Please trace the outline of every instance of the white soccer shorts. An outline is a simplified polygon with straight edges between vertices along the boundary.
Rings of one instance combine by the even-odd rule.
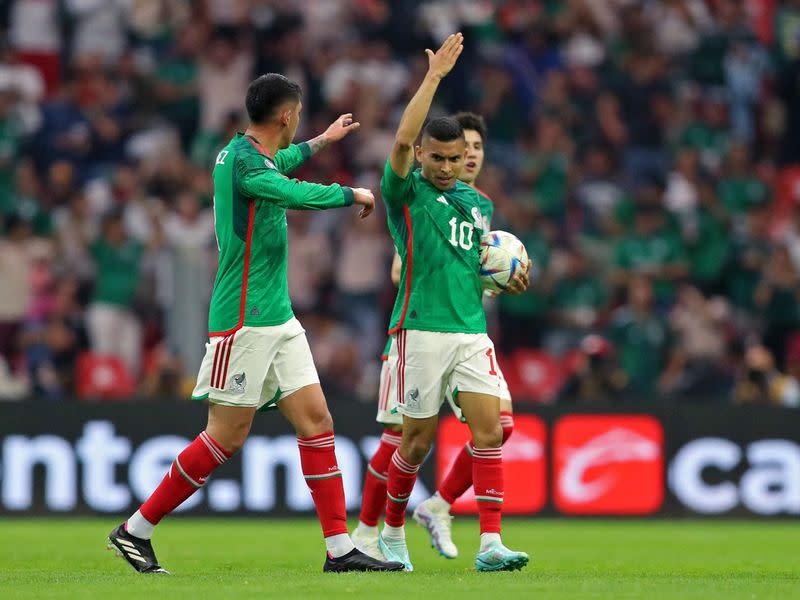
[[[267,408],[274,406],[277,402],[301,388],[319,382],[318,376],[304,330],[299,321],[294,317],[282,325],[263,327],[243,327],[234,333],[227,336],[212,337],[206,345],[206,353],[201,365],[192,398],[197,400],[206,399],[213,403],[232,406]]]
[[[389,357],[389,373],[393,380],[389,386],[389,394],[395,398],[397,412],[413,418],[426,418],[437,415],[448,391],[480,393],[500,397],[501,388],[493,344],[487,334],[445,333],[402,329],[395,334]]]

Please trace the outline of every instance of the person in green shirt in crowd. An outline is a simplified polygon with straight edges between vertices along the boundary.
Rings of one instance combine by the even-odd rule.
[[[710,96],[703,100],[701,118],[689,124],[680,135],[678,141],[678,147],[689,147],[695,149],[699,154],[701,164],[706,168],[714,171],[719,168],[731,142],[728,124],[726,107],[721,97]]]
[[[722,280],[731,249],[728,227],[728,216],[715,191],[712,180],[701,178],[698,184],[698,203],[682,229],[682,234],[689,258],[690,279],[706,294],[722,293]]]
[[[171,56],[157,66],[154,73],[154,88],[159,114],[177,127],[180,135],[183,147],[188,148],[199,121],[200,105],[197,80],[198,76],[198,57],[202,49],[202,31],[197,27],[187,27],[179,33]]]
[[[15,96],[11,90],[0,90],[0,217],[15,212],[14,187],[15,173],[21,140],[21,133],[19,121],[13,113],[13,109]]]
[[[633,229],[630,234],[620,239],[615,249],[613,262],[615,269],[613,277],[618,287],[627,286],[635,275],[644,275],[652,277],[656,300],[660,303],[669,303],[674,294],[676,282],[688,275],[688,265],[686,251],[678,234],[667,227],[663,209],[647,204],[636,208]]]
[[[542,216],[562,223],[566,213],[566,197],[568,176],[572,151],[571,144],[560,122],[549,117],[543,117],[538,121],[535,137],[520,166],[520,180],[523,185],[531,186],[535,202]]]
[[[628,302],[614,312],[608,336],[614,346],[620,366],[627,376],[631,391],[645,401],[654,398],[661,390],[666,389],[677,379],[681,363],[679,353],[673,349],[673,336],[667,320],[656,311],[654,305],[654,287],[648,276],[636,275],[631,279],[627,289]]]
[[[541,226],[541,220],[533,207],[517,205],[514,215],[506,229],[517,236],[524,245],[531,261],[534,275],[527,290],[520,295],[502,294],[498,296],[498,309],[500,314],[501,340],[499,345],[504,351],[522,346],[539,345],[548,310],[551,281],[548,271],[550,259],[550,242],[548,238],[549,228]]]
[[[770,199],[770,191],[766,184],[756,176],[747,145],[736,143],[731,146],[726,158],[725,164],[717,186],[717,193],[724,207],[735,220],[741,220],[752,205],[768,203]]]
[[[98,354],[113,355],[121,358],[134,377],[138,375],[141,351],[142,327],[133,310],[142,277],[142,262],[144,251],[143,245],[127,236],[120,212],[113,212],[104,219],[102,236],[91,246],[90,251],[95,263],[95,285],[86,316],[91,350]]]
[[[770,234],[771,209],[769,205],[761,205],[757,204],[751,206],[747,214],[744,231],[734,240],[727,269],[726,283],[727,295],[734,306],[745,314],[753,314],[756,308],[755,302],[755,291],[762,277],[762,273],[767,266],[773,250],[773,243]]]
[[[612,161],[613,149],[598,145],[587,148],[583,162],[583,174],[575,189],[575,197],[580,208],[581,220],[580,243],[585,257],[591,261],[593,268],[606,269],[613,249],[615,238],[625,230],[617,217],[620,208],[629,201],[622,183],[614,174],[615,169]]]
[[[15,175],[15,185],[12,192],[12,199],[13,205],[12,212],[29,224],[34,235],[44,237],[50,236],[53,232],[53,221],[50,213],[43,205],[41,198],[41,187],[38,180],[33,163],[29,160],[24,160],[17,165]]]
[[[785,245],[775,247],[761,274],[761,278],[754,292],[754,304],[765,321],[764,344],[774,355],[779,368],[783,370],[786,357],[786,350],[788,341],[800,327],[800,276]]]
[[[567,273],[556,283],[552,296],[551,322],[556,325],[544,345],[553,354],[560,355],[577,346],[583,338],[597,327],[602,318],[610,300],[609,291],[604,281],[594,270],[590,269],[586,258],[577,248],[569,251]]]

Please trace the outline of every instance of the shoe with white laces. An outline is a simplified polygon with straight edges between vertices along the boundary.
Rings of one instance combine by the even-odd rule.
[[[443,501],[437,502],[437,496],[432,496],[417,506],[413,513],[413,518],[418,524],[426,529],[430,537],[431,546],[441,555],[449,559],[455,559],[458,555],[458,550],[452,540],[452,517]]]
[[[529,561],[529,557],[527,553],[513,551],[507,548],[500,542],[494,542],[484,549],[478,552],[475,562],[475,567],[477,571],[508,571],[519,570],[526,566]]]
[[[377,527],[374,528],[374,536],[371,531],[366,531],[361,527],[357,527],[350,535],[352,541],[356,548],[363,553],[379,561],[385,561],[386,559],[378,546],[378,541],[379,535]]]
[[[386,560],[392,562],[401,562],[404,566],[404,570],[409,572],[415,570],[410,559],[405,539],[386,537],[381,534],[378,540],[378,545]]]

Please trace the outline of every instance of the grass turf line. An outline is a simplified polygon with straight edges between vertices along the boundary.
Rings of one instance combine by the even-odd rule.
[[[167,520],[160,527],[153,542],[162,565],[174,573],[170,576],[140,576],[105,548],[105,537],[117,522],[109,519],[6,519],[0,522],[0,597],[6,600],[44,598],[140,598],[154,593],[165,599],[187,597],[244,600],[250,598],[364,598],[433,597],[437,600],[481,598],[508,600],[515,598],[558,599],[574,598],[721,599],[800,598],[799,522],[618,521],[507,520],[504,540],[509,547],[530,552],[533,561],[524,571],[511,573],[474,573],[472,565],[477,547],[477,523],[472,519],[456,518],[453,536],[461,551],[457,560],[442,559],[429,548],[425,532],[409,523],[407,528],[414,573],[378,574],[323,574],[324,547],[316,520],[192,519],[178,517]]]

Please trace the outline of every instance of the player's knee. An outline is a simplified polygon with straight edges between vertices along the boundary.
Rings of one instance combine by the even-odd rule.
[[[417,464],[422,462],[428,453],[432,445],[432,437],[424,432],[420,432],[416,435],[413,434],[406,437],[401,445],[402,449],[401,454],[410,462]]]
[[[424,460],[431,446],[429,441],[422,439],[418,439],[411,441],[405,445],[404,450],[401,454],[405,459],[413,464],[419,464]]]
[[[499,423],[489,427],[478,429],[473,432],[473,445],[478,448],[496,448],[501,446],[503,441],[503,430]]]
[[[323,406],[309,411],[304,417],[303,421],[298,428],[297,434],[304,437],[308,437],[318,435],[329,432],[333,430],[333,420],[331,415],[326,406]]]

